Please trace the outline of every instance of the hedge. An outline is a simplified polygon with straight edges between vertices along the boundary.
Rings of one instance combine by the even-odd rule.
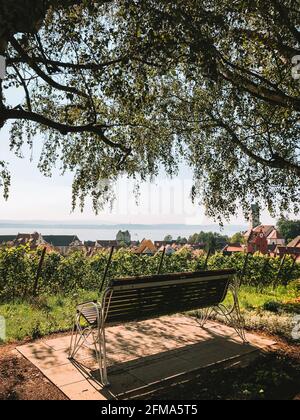
[[[74,252],[65,257],[55,252],[50,252],[46,254],[38,285],[37,293],[40,295],[45,294],[52,295],[73,293],[80,289],[91,291],[98,290],[101,284],[108,257],[108,251],[102,251],[88,258],[83,252]],[[9,248],[0,248],[0,302],[21,301],[32,297],[35,280],[42,251],[41,249],[31,251],[25,246]],[[300,277],[300,264],[293,264],[292,258],[288,256],[280,269],[281,259],[258,255],[249,255],[247,267],[243,280],[244,284],[255,286],[259,288],[277,284],[286,285],[290,282]],[[125,249],[121,249],[114,254],[107,278],[157,273],[161,258],[158,254],[154,256],[139,256]],[[162,273],[200,270],[204,268],[206,257],[202,255],[194,255],[189,250],[183,249],[170,256],[165,256]],[[221,252],[211,256],[208,261],[208,269],[215,269],[234,268],[241,274],[245,263],[245,254],[235,254],[231,256],[224,256]]]

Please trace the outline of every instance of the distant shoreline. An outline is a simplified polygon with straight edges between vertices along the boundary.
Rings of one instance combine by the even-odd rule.
[[[119,229],[146,230],[153,229],[157,230],[168,229],[179,229],[190,230],[195,229],[195,232],[199,232],[204,229],[211,229],[211,231],[236,230],[244,230],[247,228],[247,224],[235,225],[230,225],[226,224],[222,229],[218,224],[187,225],[187,224],[115,224],[92,224],[72,223],[31,221],[27,222],[18,221],[14,222],[0,222],[0,229],[27,228],[39,228],[62,229],[95,229],[112,230]]]
[[[133,241],[142,240],[145,238],[154,241],[164,240],[167,235],[171,235],[176,240],[178,237],[187,238],[196,233],[205,232],[214,232],[230,236],[238,232],[247,230],[247,225],[226,225],[221,229],[218,224],[199,225],[171,224],[153,224],[149,225],[139,224],[88,224],[69,222],[69,223],[45,221],[6,221],[0,221],[0,235],[13,235],[37,232],[43,235],[55,235],[78,236],[80,240],[84,241],[109,240],[115,240],[117,234],[120,230],[124,231],[128,230]]]

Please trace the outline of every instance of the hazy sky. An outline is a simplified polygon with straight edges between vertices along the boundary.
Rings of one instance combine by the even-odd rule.
[[[9,150],[9,125],[0,131],[0,159],[9,162],[9,166],[12,176],[12,183],[9,200],[6,202],[0,197],[0,220],[49,220],[90,222],[131,223],[151,224],[158,223],[172,223],[207,224],[215,222],[205,216],[204,209],[198,206],[193,206],[189,195],[192,183],[192,175],[187,167],[182,167],[179,177],[172,181],[167,180],[162,176],[158,179],[157,183],[152,185],[146,184],[142,186],[138,206],[132,190],[133,185],[123,178],[116,187],[117,200],[112,211],[108,208],[95,217],[89,202],[83,213],[78,210],[71,214],[71,193],[72,175],[60,176],[59,172],[55,170],[52,178],[44,178],[36,168],[42,141],[40,138],[36,138],[32,156],[34,161],[30,161],[31,154],[25,147],[23,160],[16,157]],[[273,219],[265,212],[261,216],[262,223],[274,223]],[[238,218],[232,219],[232,223],[239,224],[246,223],[241,213]],[[16,91],[11,98],[13,102],[17,104],[20,95]]]

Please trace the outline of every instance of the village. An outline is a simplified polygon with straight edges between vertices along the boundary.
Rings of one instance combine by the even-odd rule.
[[[113,248],[116,250],[124,248],[136,254],[152,256],[159,252],[163,252],[167,255],[171,255],[178,251],[184,249],[188,250],[196,255],[203,254],[210,254],[216,252],[221,252],[225,255],[230,255],[237,253],[253,254],[258,253],[275,257],[285,258],[288,254],[298,263],[300,263],[300,235],[296,237],[287,243],[275,225],[264,225],[260,223],[259,213],[254,206],[250,220],[250,225],[248,230],[240,234],[241,241],[232,243],[229,240],[226,244],[224,237],[220,236],[220,238],[214,249],[211,249],[208,243],[195,241],[194,237],[173,239],[169,235],[163,240],[151,240],[146,238],[141,241],[132,241],[131,235],[129,231],[119,231],[114,240],[81,241],[77,235],[43,235],[37,232],[31,233],[19,233],[16,235],[0,235],[0,246],[13,247],[24,245],[28,245],[32,250],[41,247],[46,248],[47,251],[54,251],[58,252],[62,255],[67,255],[72,252],[77,251],[83,251],[87,256],[91,256],[99,251]]]

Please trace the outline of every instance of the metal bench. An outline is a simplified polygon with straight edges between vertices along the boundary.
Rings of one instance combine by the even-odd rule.
[[[220,271],[207,271],[136,277],[130,278],[115,279],[111,281],[102,296],[101,302],[87,302],[78,306],[70,347],[70,359],[74,359],[78,351],[82,345],[94,345],[99,365],[101,381],[104,386],[108,385],[105,330],[105,326],[150,319],[165,315],[171,315],[176,313],[199,310],[199,323],[203,327],[213,311],[223,315],[229,323],[235,330],[244,343],[246,342],[243,319],[240,312],[238,297],[238,283],[236,279],[234,270],[224,270]],[[229,291],[233,294],[232,302],[227,308],[223,303]]]

